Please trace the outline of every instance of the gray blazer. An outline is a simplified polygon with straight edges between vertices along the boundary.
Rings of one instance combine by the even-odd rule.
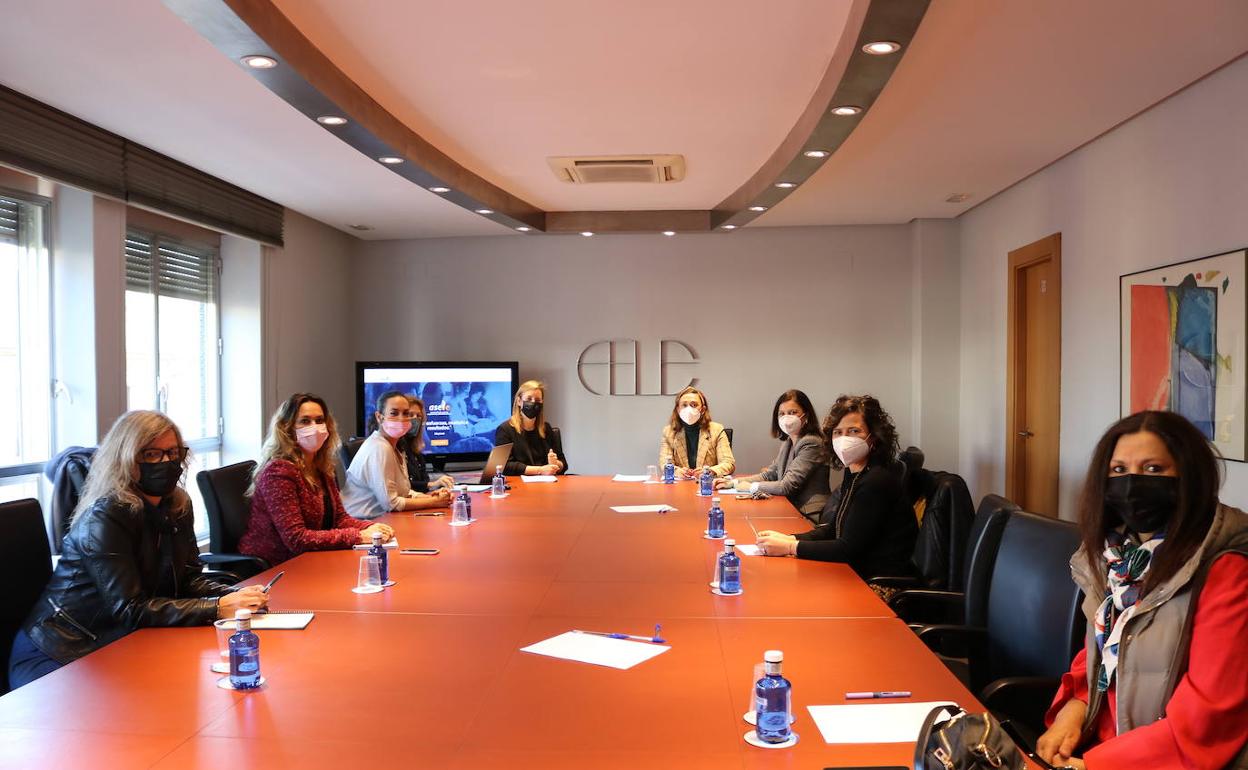
[[[828,457],[821,438],[815,434],[799,437],[796,443],[787,438],[782,442],[780,450],[774,462],[760,473],[740,480],[750,482],[759,481],[759,491],[775,496],[784,496],[807,518],[820,515],[830,492]]]

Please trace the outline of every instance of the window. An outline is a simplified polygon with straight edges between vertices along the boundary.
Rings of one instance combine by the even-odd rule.
[[[48,201],[0,192],[0,501],[31,497],[42,498],[43,484],[39,479],[43,464],[49,457],[52,432],[50,391],[51,377],[49,255],[47,231]]]
[[[127,394],[129,409],[155,409],[166,413],[178,426],[193,453],[185,484],[195,503],[197,536],[207,536],[207,522],[194,478],[196,471],[219,466],[223,428],[221,417],[219,295],[219,260],[216,248],[180,241],[166,235],[130,228],[126,236],[126,303]]]

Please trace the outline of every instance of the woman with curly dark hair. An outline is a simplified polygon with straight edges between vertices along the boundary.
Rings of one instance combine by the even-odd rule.
[[[898,444],[896,428],[891,418],[875,397],[841,395],[834,404],[823,424],[824,439],[834,471],[843,469],[840,497],[831,496],[821,518],[824,523],[809,532],[791,535],[770,531],[759,531],[757,542],[766,556],[789,556],[824,561],[846,563],[864,578],[879,575],[906,575],[912,572],[910,560],[917,535],[917,524],[912,508],[906,503],[900,470],[897,464]]]

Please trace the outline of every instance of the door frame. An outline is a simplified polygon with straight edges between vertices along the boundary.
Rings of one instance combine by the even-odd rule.
[[[1058,392],[1056,422],[1057,427],[1058,465],[1060,468],[1061,368],[1061,233],[1059,232],[1019,248],[1008,253],[1007,289],[1008,305],[1007,317],[1006,440],[1005,492],[1008,499],[1019,500],[1019,483],[1022,477],[1020,464],[1023,453],[1019,451],[1022,438],[1019,433],[1023,428],[1020,411],[1025,402],[1026,395],[1021,393],[1025,350],[1021,342],[1024,332],[1020,325],[1022,318],[1018,308],[1020,283],[1024,269],[1045,261],[1052,261],[1053,285],[1050,291],[1058,310],[1055,317],[1054,341],[1057,349],[1058,367]],[[1057,519],[1059,511],[1052,511],[1050,515]]]

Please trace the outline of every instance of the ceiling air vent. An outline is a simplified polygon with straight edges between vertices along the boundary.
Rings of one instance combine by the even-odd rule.
[[[682,155],[635,155],[629,156],[551,157],[547,159],[552,170],[561,181],[580,184],[611,182],[662,183],[681,181],[685,175],[685,161]]]

